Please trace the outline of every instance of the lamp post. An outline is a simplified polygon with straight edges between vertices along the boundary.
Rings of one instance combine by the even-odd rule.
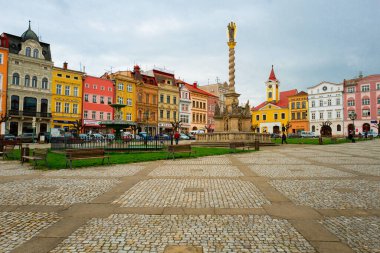
[[[355,134],[355,127],[354,122],[357,118],[357,116],[356,112],[352,111],[349,115],[349,118],[352,120],[353,124],[353,137]]]

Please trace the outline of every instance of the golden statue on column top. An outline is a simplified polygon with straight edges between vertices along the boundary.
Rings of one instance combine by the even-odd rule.
[[[228,34],[229,42],[235,42],[236,35],[236,31],[237,27],[236,28],[236,23],[232,22],[230,22],[227,27],[228,29]]]

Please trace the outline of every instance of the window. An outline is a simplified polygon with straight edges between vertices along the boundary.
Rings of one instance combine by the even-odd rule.
[[[285,113],[282,113],[281,115],[281,119],[285,119]]]
[[[376,85],[376,89],[379,90],[380,90],[380,83],[377,83]]]
[[[117,98],[118,104],[123,104],[123,98],[118,96]]]
[[[323,100],[320,100],[319,102],[319,106],[322,107],[323,107]]]
[[[269,92],[268,94],[268,98],[272,98],[272,92]]]
[[[93,103],[97,103],[97,96],[95,95],[92,96],[92,101]]]
[[[311,119],[314,120],[315,120],[315,113],[312,113],[311,115]]]
[[[84,111],[84,118],[87,119],[88,117],[88,111]]]
[[[142,101],[142,94],[140,93],[138,93],[138,103],[141,103]]]
[[[370,116],[370,110],[368,109],[363,109],[362,111],[362,115],[363,117],[367,117]]]
[[[319,118],[322,119],[323,119],[324,115],[323,114],[325,113],[321,112],[320,111]]]
[[[362,101],[362,105],[369,105],[370,103],[370,99],[368,98],[363,98]]]
[[[57,75],[58,77],[62,77],[62,74],[58,73]],[[87,86],[86,85],[86,87],[87,87]]]
[[[380,116],[380,108],[378,108],[377,111],[377,115]]]
[[[102,112],[100,112],[99,115],[101,120],[103,120],[104,113]]]
[[[336,111],[336,118],[341,118],[341,112],[340,111]]]
[[[295,120],[295,115],[294,111],[291,115],[291,119],[294,120]]]
[[[108,91],[112,92],[112,88],[110,87],[108,87]]]
[[[12,95],[11,98],[11,110],[14,111],[18,111],[19,109],[19,96],[15,95]]]
[[[103,104],[104,104],[104,96],[100,96],[100,103]]]
[[[121,91],[124,89],[124,84],[123,83],[119,83],[118,86],[118,90]]]
[[[331,106],[332,102],[331,104],[331,99],[328,99],[328,106]]]
[[[315,132],[315,126],[313,124],[312,128],[312,132]]]
[[[181,115],[180,118],[181,122],[185,123],[189,123],[189,119],[188,115]]]
[[[111,113],[107,113],[107,120],[111,120]]]
[[[378,97],[377,100],[377,104],[380,104],[380,97]]]
[[[132,99],[128,98],[127,100],[127,104],[128,106],[132,106]]]
[[[155,112],[151,112],[151,120],[153,120],[154,122],[155,118]]]
[[[256,115],[256,120],[259,121],[260,119],[260,115]]]
[[[297,109],[300,109],[300,102],[298,102],[296,103]]]
[[[166,98],[168,99],[166,99],[166,103],[170,104],[170,96],[168,94]]]
[[[29,87],[30,85],[30,76],[28,75],[25,76],[24,85],[25,87]]]
[[[32,81],[32,86],[33,88],[37,88],[37,77],[35,76],[33,76]]]
[[[27,57],[31,57],[31,48],[30,47],[26,47],[25,54]]]
[[[339,123],[337,126],[337,132],[340,132],[341,130],[341,125]]]
[[[3,64],[3,55],[4,54],[0,53],[0,64]]]
[[[132,92],[132,84],[128,84],[127,86],[127,90],[128,92]]]
[[[20,77],[18,73],[14,73],[12,79],[12,84],[17,85],[19,85]]]
[[[78,97],[76,96],[80,95],[78,93],[78,90],[79,92],[78,87],[74,87],[74,96]]]
[[[170,119],[170,113],[169,109],[166,113],[166,118],[169,119]]]
[[[87,82],[85,85],[85,88],[89,88],[89,84]]]
[[[65,86],[65,96],[70,96],[70,86]]]
[[[266,115],[263,115],[263,119],[265,122],[266,118]]]
[[[101,86],[101,90],[105,90],[105,87],[103,86]]]
[[[302,119],[307,119],[307,113],[306,112],[302,112]]]
[[[97,85],[93,85],[93,89],[97,89]]]
[[[76,80],[80,79],[76,76],[74,76],[74,79]]]
[[[69,108],[70,110],[69,105],[69,103],[65,103],[64,106],[64,111],[65,113],[69,113]]]
[[[173,119],[176,120],[177,116],[177,112],[175,111],[173,111]]]
[[[39,50],[38,49],[34,49],[33,52],[33,58],[39,58]]]
[[[152,102],[154,104],[156,104],[156,95],[153,95]]]
[[[42,89],[48,89],[48,79],[47,78],[43,78],[42,81]]]
[[[313,99],[311,107],[315,107],[315,101]]]
[[[163,103],[164,101],[164,95],[162,93],[160,96],[160,103]]]
[[[73,108],[72,113],[74,114],[78,114],[78,104],[73,104]]]
[[[127,113],[126,118],[127,121],[132,121],[132,117],[131,113]]]
[[[96,111],[92,111],[92,119],[96,119]]]
[[[340,98],[337,98],[336,101],[336,105],[340,105]]]
[[[160,117],[162,120],[163,116],[163,110],[160,110]]]
[[[112,104],[112,98],[110,97],[106,98],[108,99],[108,104]]]
[[[355,91],[355,87],[348,87],[347,89],[347,93],[354,93]]]
[[[146,94],[145,102],[149,104],[149,94]]]
[[[55,109],[56,112],[59,113],[61,112],[61,102],[56,102]]]
[[[328,119],[331,119],[332,117],[332,112],[330,111],[328,111]]]
[[[85,94],[84,96],[85,102],[86,102],[90,101],[88,99],[88,94]]]
[[[306,102],[304,100],[302,103],[302,107],[303,109],[306,108]]]
[[[177,99],[175,95],[173,98],[173,104],[176,104],[177,103]]]
[[[370,89],[369,85],[362,85],[361,87],[361,91],[364,92],[368,92]]]
[[[355,100],[349,100],[347,104],[349,105],[347,106],[355,106]]]

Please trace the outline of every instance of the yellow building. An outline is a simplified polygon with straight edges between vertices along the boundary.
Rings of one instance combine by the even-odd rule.
[[[136,95],[136,81],[131,71],[119,71],[109,75],[110,79],[114,81],[115,85],[116,94],[115,95],[115,100],[117,104],[122,104],[126,105],[122,110],[122,119],[130,122],[135,130],[137,120],[136,113],[137,104]]]
[[[158,125],[159,133],[171,133],[173,129],[172,122],[179,121],[179,103],[180,99],[179,92],[179,88],[175,81],[174,74],[167,70],[154,69],[145,73],[155,77],[158,87]]]
[[[289,96],[289,105],[290,125],[289,132],[296,133],[298,133],[302,131],[309,131],[308,109],[308,93],[302,91],[292,96]]]
[[[81,120],[82,108],[82,77],[84,73],[83,72],[67,69],[68,65],[66,62],[63,64],[63,68],[53,67],[52,74],[52,117],[51,128],[63,128],[67,131],[74,130],[74,124],[76,120]]]
[[[276,78],[273,67],[272,68],[268,81],[266,83],[266,101],[253,108],[252,109],[252,127],[256,132],[265,133],[280,133],[286,129],[289,124],[289,120],[288,97],[297,94],[297,89],[281,92],[279,90],[279,80]]]

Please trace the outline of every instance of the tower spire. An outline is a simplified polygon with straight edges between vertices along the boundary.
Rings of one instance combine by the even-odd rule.
[[[29,31],[31,28],[31,20],[29,20]]]
[[[269,80],[276,81],[277,79],[274,72],[274,65],[272,65],[272,68],[270,73]]]

